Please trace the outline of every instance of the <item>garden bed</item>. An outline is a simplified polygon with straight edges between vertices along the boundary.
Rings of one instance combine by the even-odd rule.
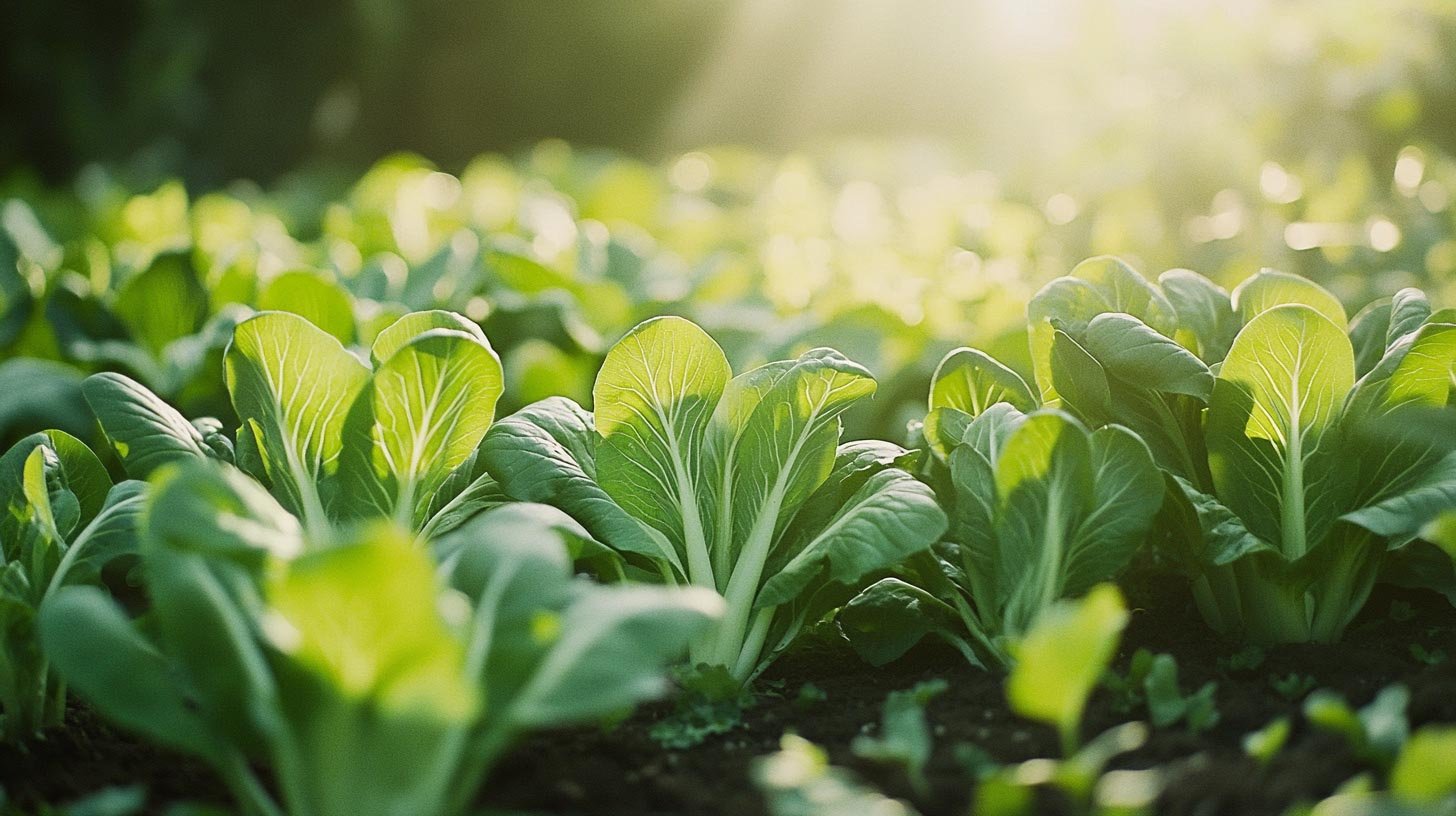
[[[1007,710],[999,678],[966,665],[951,649],[927,643],[891,665],[873,670],[831,636],[807,639],[764,676],[758,702],[744,714],[743,726],[688,750],[663,750],[650,730],[673,710],[667,702],[645,707],[613,729],[581,728],[529,736],[492,774],[480,803],[487,808],[521,813],[756,815],[766,806],[748,776],[752,759],[774,751],[783,732],[791,730],[825,747],[833,763],[848,767],[884,791],[909,800],[925,815],[967,813],[972,787],[955,751],[957,744],[975,743],[1003,763],[1057,755],[1054,731],[1019,719]],[[1116,665],[1122,671],[1137,648],[1174,655],[1185,689],[1216,680],[1219,721],[1211,730],[1195,737],[1179,726],[1155,731],[1144,748],[1116,759],[1115,768],[1164,767],[1168,777],[1156,811],[1165,814],[1279,814],[1292,804],[1319,800],[1365,768],[1338,737],[1306,727],[1298,716],[1304,691],[1324,687],[1361,706],[1391,682],[1408,687],[1410,725],[1456,721],[1456,664],[1440,655],[1456,655],[1456,610],[1435,594],[1380,588],[1339,646],[1302,645],[1270,649],[1256,664],[1206,629],[1187,600],[1186,588],[1133,580],[1128,590],[1133,613]],[[29,753],[0,749],[0,781],[17,805],[64,802],[110,785],[146,784],[154,808],[179,800],[226,803],[227,793],[200,762],[152,747],[114,730],[74,703],[65,729],[30,747]],[[926,771],[932,794],[915,797],[900,771],[859,760],[849,748],[853,739],[877,722],[886,693],[938,676],[948,681],[949,689],[930,703],[927,714],[935,734],[935,752]],[[1243,754],[1242,737],[1283,715],[1296,723],[1286,746],[1265,768]],[[1118,711],[1112,693],[1099,690],[1088,709],[1084,737],[1147,713]],[[1305,678],[1291,700],[1270,678]],[[1037,802],[1042,813],[1067,812],[1066,804],[1047,794]],[[808,702],[799,694],[806,683],[824,693]]]

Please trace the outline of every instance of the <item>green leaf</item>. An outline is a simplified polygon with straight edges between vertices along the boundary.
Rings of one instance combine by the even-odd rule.
[[[168,466],[153,476],[146,531],[151,542],[170,550],[199,552],[256,564],[270,557],[291,558],[303,550],[303,535],[298,521],[255,481],[233,467],[200,459],[190,459]]]
[[[1414,477],[1401,481],[1398,489],[1381,493],[1376,501],[1341,515],[1341,519],[1358,525],[1381,536],[1393,539],[1395,544],[1402,544],[1421,534],[1423,528],[1444,511],[1456,505],[1456,452],[1444,456],[1432,464],[1419,468]],[[1418,464],[1410,458],[1400,464],[1408,466]]]
[[[480,448],[485,465],[509,496],[519,501],[549,503],[571,514],[597,539],[617,549],[665,561],[681,574],[685,569],[666,536],[634,519],[601,488],[595,479],[598,438],[592,424],[592,415],[566,398],[553,397],[528,406],[495,424],[487,433]]]
[[[52,579],[52,588],[64,583],[96,580],[102,568],[115,557],[137,552],[139,535],[139,521],[147,496],[148,484],[130,480],[119,483],[112,488],[102,509],[71,541],[56,574]]]
[[[341,465],[352,501],[382,515],[392,515],[402,524],[415,528],[425,522],[432,498],[451,472],[468,461],[493,421],[495,405],[504,387],[499,359],[478,332],[435,327],[395,347],[396,333],[389,328],[376,339],[375,352],[392,352],[380,362],[344,425],[345,440]]]
[[[1158,283],[1172,305],[1177,316],[1178,330],[1174,338],[1197,354],[1199,358],[1210,365],[1223,359],[1239,328],[1239,323],[1233,310],[1229,293],[1204,276],[1187,269],[1171,269],[1159,276]]]
[[[180,413],[143,385],[121,374],[104,372],[89,377],[83,382],[82,391],[114,450],[131,478],[146,479],[158,466],[181,459],[211,456],[213,452],[206,445],[199,430]]]
[[[308,269],[299,269],[282,273],[270,281],[259,293],[256,306],[259,310],[287,312],[301,316],[345,345],[352,343],[356,340],[356,328],[352,299],[345,289],[324,273]]]
[[[1038,404],[1037,399],[1020,375],[979,350],[960,347],[946,355],[939,364],[932,378],[925,432],[926,438],[943,458],[949,454],[948,446],[943,445],[938,427],[947,408],[971,417],[976,416],[995,403],[1007,402],[1023,412],[1034,410]]]
[[[1450,402],[1453,380],[1456,370],[1456,326],[1445,322],[1424,325],[1398,336],[1370,371],[1361,378],[1350,398],[1349,412],[1358,416],[1383,414],[1408,406],[1444,407]]]
[[[1146,446],[1135,434],[1120,426],[1107,426],[1092,433],[1090,439],[1092,490],[1090,510],[1072,534],[1065,571],[1062,594],[1080,595],[1095,583],[1113,577],[1125,567],[1145,538],[1164,497],[1163,482]]]
[[[1194,354],[1171,339],[1153,330],[1139,320],[1121,313],[1107,313],[1096,317],[1086,326],[1082,345],[1110,376],[1149,390],[1174,394],[1183,394],[1206,402],[1211,392],[1214,379],[1207,366]]]
[[[435,329],[447,329],[468,334],[482,344],[489,345],[484,334],[476,323],[455,312],[440,310],[427,310],[407,313],[380,330],[373,340],[370,351],[371,364],[377,368],[418,337]]]
[[[1003,589],[1006,629],[1013,634],[1024,632],[1041,610],[1062,596],[1073,533],[1086,511],[1088,495],[1093,489],[1088,435],[1080,423],[1063,413],[1049,409],[1030,414],[1008,441],[995,465],[995,484],[1000,503],[995,529],[999,547],[997,585]]]
[[[1094,421],[1110,418],[1114,414],[1112,385],[1101,363],[1066,332],[1056,331],[1053,337],[1050,360],[1052,382],[1065,405]]]
[[[1385,345],[1388,347],[1404,336],[1419,329],[1432,315],[1432,308],[1423,291],[1413,288],[1403,288],[1392,297],[1391,311]]]
[[[22,529],[31,516],[30,509],[47,514],[52,512],[48,495],[70,494],[66,501],[73,503],[71,516],[57,533],[65,535],[90,523],[104,506],[112,482],[103,465],[83,442],[61,431],[52,430],[26,436],[0,457],[0,501],[4,501],[7,510],[0,522],[0,533],[7,551],[23,538]],[[39,483],[27,486],[27,471],[37,450],[41,449]],[[54,525],[58,522],[53,518],[47,522]]]
[[[909,689],[891,692],[886,698],[882,711],[879,736],[859,735],[850,746],[855,755],[868,760],[898,764],[905,770],[913,788],[923,795],[928,794],[928,783],[925,776],[925,769],[930,759],[934,741],[925,712],[927,704],[949,688],[947,681],[937,679],[922,682]]]
[[[369,380],[369,370],[332,337],[297,315],[269,311],[239,323],[225,355],[225,377],[234,407],[243,424],[240,434],[252,437],[267,477],[286,507],[316,528],[327,519],[320,485],[336,473],[342,449],[345,419],[352,405]]]
[[[1351,319],[1348,332],[1355,352],[1357,376],[1362,377],[1372,369],[1385,353],[1393,306],[1391,298],[1384,298],[1369,303]]]
[[[1274,547],[1251,533],[1241,519],[1214,497],[1199,491],[1183,478],[1170,475],[1169,501],[1181,502],[1193,516],[1197,530],[1200,534],[1198,551],[1191,556],[1190,561],[1195,565],[1211,564],[1220,566],[1229,564],[1249,554],[1260,552],[1275,552]]]
[[[857,654],[871,665],[881,666],[899,658],[928,634],[941,634],[954,642],[962,639],[956,633],[960,626],[956,611],[948,605],[921,589],[897,578],[883,578],[868,587],[842,608],[837,617],[840,626]]]
[[[329,690],[348,699],[367,701],[381,715],[402,714],[449,723],[473,718],[478,703],[476,688],[466,675],[464,651],[436,610],[439,591],[432,560],[403,533],[380,523],[365,530],[350,543],[306,554],[269,580],[265,598],[274,616],[264,630],[273,645],[299,666],[326,679]]]
[[[1413,805],[1433,805],[1456,794],[1456,764],[1450,761],[1452,756],[1456,756],[1456,727],[1431,725],[1418,730],[1402,747],[1390,775],[1390,790],[1399,799]]]
[[[217,757],[223,748],[174,682],[166,658],[142,637],[116,604],[102,591],[93,587],[70,587],[62,590],[44,605],[40,615],[40,635],[49,658],[71,687],[113,722],[167,746],[209,757]]]
[[[843,584],[849,584],[873,572],[891,567],[936,541],[946,529],[947,521],[931,490],[904,471],[888,468],[871,476],[853,496],[843,503],[828,524],[765,583],[755,602],[757,607],[772,607],[791,601],[816,579]]]
[[[722,600],[713,592],[698,588],[670,590],[643,586],[606,586],[582,593],[560,618],[560,636],[511,705],[511,719],[517,727],[547,727],[592,721],[661,694],[667,689],[661,668],[684,655],[689,640],[706,629],[722,612]]]
[[[727,649],[744,633],[779,532],[807,498],[825,482],[833,468],[840,432],[839,415],[856,402],[875,393],[875,382],[866,370],[830,349],[814,349],[804,354],[766,387],[739,429],[732,428],[731,420],[714,423],[725,432],[728,441],[713,451],[723,479],[720,497],[732,503],[718,506],[719,538],[732,540],[736,555],[723,593],[729,605],[719,660],[728,663]],[[836,571],[854,571],[848,558],[834,566]],[[824,545],[842,549],[846,540],[825,539]],[[738,401],[734,393],[725,396],[725,405]],[[733,660],[744,661],[746,656],[734,654]],[[913,546],[923,547],[930,542],[922,540]],[[720,560],[719,576],[727,566]]]
[[[1016,663],[1007,681],[1007,699],[1013,710],[1022,716],[1056,726],[1061,734],[1064,754],[1070,756],[1076,750],[1078,725],[1087,699],[1099,678],[1108,666],[1128,617],[1121,595],[1114,585],[1104,584],[1095,588],[1079,601],[1064,601],[1046,610],[1025,637],[1013,646]]]
[[[699,327],[681,318],[665,317],[646,321],[632,330],[608,352],[593,387],[596,431],[603,437],[597,448],[598,484],[619,505],[667,539],[688,569],[688,576],[695,585],[714,586],[714,578],[709,556],[714,485],[706,460],[704,438],[708,424],[732,373],[719,346]]]
[[[1207,442],[1213,478],[1221,501],[1243,520],[1253,534],[1267,541],[1279,542],[1279,550],[1288,560],[1298,559],[1321,541],[1339,513],[1341,494],[1349,485],[1336,461],[1335,426],[1342,402],[1354,384],[1353,350],[1347,337],[1337,325],[1307,305],[1286,305],[1262,311],[1241,330],[1220,370],[1207,416]]]
[[[118,290],[114,307],[116,315],[125,323],[139,344],[155,358],[159,358],[168,344],[199,331],[207,315],[208,297],[192,268],[189,253],[180,251],[159,255],[147,269],[128,278]]]
[[[1246,326],[1263,312],[1282,306],[1294,304],[1306,306],[1326,318],[1342,333],[1348,328],[1344,307],[1335,296],[1317,284],[1303,277],[1266,268],[1244,280],[1232,293],[1232,303],[1241,323]]]

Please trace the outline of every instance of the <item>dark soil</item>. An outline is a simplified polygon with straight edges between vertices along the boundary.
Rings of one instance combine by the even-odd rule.
[[[971,742],[1005,763],[1058,754],[1052,730],[1014,717],[1005,707],[1001,679],[968,666],[950,649],[927,643],[886,668],[870,669],[834,638],[821,635],[782,659],[762,678],[766,691],[745,715],[742,727],[689,750],[665,750],[649,736],[653,725],[672,713],[670,704],[651,705],[611,730],[589,728],[534,735],[526,740],[493,771],[480,804],[493,809],[539,813],[755,816],[765,808],[749,779],[750,761],[776,749],[784,731],[793,731],[825,747],[831,758],[892,795],[907,799],[927,816],[967,814],[973,785],[955,755],[956,745]],[[1129,590],[1134,611],[1117,663],[1121,670],[1138,647],[1175,655],[1185,692],[1215,680],[1220,721],[1211,731],[1193,737],[1180,725],[1154,732],[1144,748],[1116,760],[1115,768],[1165,767],[1168,782],[1157,808],[1162,814],[1279,814],[1292,804],[1320,799],[1357,773],[1368,770],[1339,739],[1305,726],[1299,715],[1303,692],[1290,699],[1275,688],[1272,678],[1307,677],[1304,686],[1334,690],[1361,706],[1391,682],[1405,683],[1412,695],[1408,711],[1412,726],[1456,719],[1456,610],[1435,594],[1381,588],[1339,646],[1294,646],[1272,649],[1252,669],[1229,666],[1237,647],[1221,641],[1200,622],[1184,587],[1163,580]],[[203,765],[119,735],[78,705],[71,710],[68,727],[22,753],[0,747],[0,781],[14,803],[64,802],[108,785],[145,783],[156,805],[179,800],[217,802],[226,794]],[[914,796],[901,771],[860,761],[848,747],[855,736],[877,726],[885,694],[931,678],[945,678],[950,689],[932,701],[927,712],[936,734],[936,750],[927,772],[930,796]],[[1296,725],[1286,746],[1266,769],[1243,755],[1242,737],[1283,715]],[[1110,691],[1094,695],[1084,727],[1085,738],[1125,721],[1147,717],[1145,710],[1119,711]],[[1452,657],[1431,666],[1417,657],[1412,644]],[[799,690],[807,682],[824,692],[823,702],[800,703]],[[1037,802],[1048,813],[1066,812],[1065,805],[1049,795]]]

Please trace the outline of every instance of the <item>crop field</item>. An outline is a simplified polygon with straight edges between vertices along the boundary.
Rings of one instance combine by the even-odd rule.
[[[0,236],[0,816],[1033,816],[1456,816],[1456,57],[1456,10],[1429,0],[1399,0],[1380,13],[1354,0],[1148,4],[1132,0],[981,0],[889,14],[866,0],[801,5],[719,0],[694,10],[583,4],[566,22],[502,5],[302,4],[307,43],[221,8],[27,8],[0,43],[58,66],[44,78],[1,68]],[[757,78],[781,85],[764,100],[736,94]],[[775,52],[801,40],[823,65]]]

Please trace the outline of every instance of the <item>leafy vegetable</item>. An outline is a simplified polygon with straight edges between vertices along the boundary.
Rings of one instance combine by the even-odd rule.
[[[1406,712],[1410,694],[1405,687],[1397,684],[1384,688],[1372,702],[1357,711],[1350,708],[1344,699],[1333,692],[1323,690],[1312,694],[1305,700],[1303,712],[1307,721],[1316,727],[1342,736],[1356,755],[1375,764],[1386,766],[1393,762],[1408,738],[1409,728]]]
[[[140,628],[97,589],[64,588],[41,609],[42,638],[59,672],[106,717],[162,743],[200,756],[212,764],[246,813],[312,816],[463,812],[488,767],[521,731],[601,718],[664,690],[661,670],[720,609],[719,599],[704,591],[596,586],[573,580],[566,538],[575,526],[548,508],[520,504],[481,515],[435,543],[442,565],[388,521],[370,521],[324,548],[312,547],[291,514],[248,479],[229,467],[193,460],[170,465],[156,476],[141,552],[155,627]],[[264,788],[251,763],[271,766],[277,788]]]
[[[782,737],[779,751],[754,761],[752,772],[753,780],[765,798],[769,812],[775,816],[913,816],[916,812],[904,803],[889,798],[864,785],[847,771],[830,765],[825,751],[808,741],[791,733]]]
[[[942,365],[939,381],[957,380],[960,388],[932,390],[931,413],[924,426],[932,449],[942,453],[924,474],[950,507],[950,528],[933,555],[915,556],[896,576],[880,580],[851,601],[840,614],[839,623],[863,658],[878,665],[898,657],[928,633],[948,640],[976,665],[1009,665],[1006,642],[1024,635],[1043,611],[1060,599],[1075,596],[1116,575],[1126,565],[1151,528],[1165,490],[1147,446],[1126,429],[1113,425],[1092,431],[1064,411],[1044,407],[1024,414],[1010,402],[967,401],[965,394],[1003,395],[1017,392],[986,384],[1014,376],[986,356],[953,351]],[[1034,398],[1023,388],[1015,399],[1026,403]]]
[[[1191,272],[1166,273],[1155,287],[1115,259],[1093,259],[1039,293],[1028,310],[1034,342],[1040,342],[1038,378],[1066,409],[1093,426],[1123,423],[1142,437],[1167,476],[1169,499],[1161,520],[1172,558],[1193,575],[1200,611],[1215,628],[1256,643],[1337,640],[1366,599],[1389,549],[1402,547],[1456,497],[1456,466],[1449,441],[1428,439],[1406,428],[1408,417],[1447,406],[1456,351],[1456,329],[1415,290],[1402,290],[1390,312],[1364,314],[1354,328],[1364,362],[1359,362],[1339,301],[1313,282],[1265,269],[1227,295]]]
[[[855,754],[861,758],[897,764],[903,767],[914,789],[922,796],[928,795],[928,783],[925,776],[925,768],[930,759],[933,743],[930,727],[926,720],[925,710],[930,700],[948,690],[948,685],[944,680],[937,679],[922,682],[909,689],[891,692],[884,702],[879,736],[861,735],[850,745]]]
[[[13,743],[25,740],[63,721],[66,691],[39,642],[35,619],[43,603],[67,586],[99,585],[103,569],[112,561],[136,549],[136,521],[147,487],[132,480],[113,485],[104,467],[85,444],[63,432],[54,430],[26,437],[0,457],[0,500],[5,506],[0,522],[0,657],[0,738]]]
[[[1023,716],[1056,726],[1060,736],[1064,755],[1070,757],[1076,752],[1079,743],[1078,730],[1084,706],[1099,677],[1110,662],[1128,617],[1121,595],[1114,585],[1104,584],[1096,587],[1079,601],[1063,601],[1049,608],[1014,648],[1016,663],[1007,680],[1007,698],[1013,710]]]
[[[304,521],[312,536],[320,539],[332,525],[367,518],[390,518],[407,528],[439,533],[497,500],[493,483],[478,466],[475,450],[491,423],[502,386],[501,365],[476,324],[452,312],[409,313],[377,333],[366,366],[332,336],[301,317],[287,312],[264,312],[239,323],[225,355],[228,387],[242,425],[235,449],[207,419],[190,422],[142,385],[119,374],[95,374],[83,386],[87,399],[129,474],[142,478],[164,463],[202,456],[236,461],[271,489],[285,507]]]
[[[1159,654],[1153,658],[1143,681],[1149,713],[1153,725],[1162,728],[1183,720],[1191,733],[1196,734],[1209,729],[1218,723],[1220,717],[1215,700],[1217,685],[1214,681],[1207,682],[1196,691],[1186,696],[1181,692],[1178,681],[1177,663],[1171,655]]]
[[[725,597],[728,611],[719,629],[693,642],[692,661],[726,667],[741,683],[755,675],[806,626],[843,601],[844,588],[929,547],[947,524],[929,489],[893,464],[905,452],[886,443],[854,443],[838,447],[841,413],[875,391],[869,372],[830,349],[819,349],[733,377],[721,348],[697,326],[680,318],[657,318],[638,325],[609,351],[594,384],[594,415],[565,399],[550,399],[532,405],[493,427],[480,448],[487,469],[513,499],[553,503],[577,519],[592,535],[623,555],[638,577],[715,589]]]

